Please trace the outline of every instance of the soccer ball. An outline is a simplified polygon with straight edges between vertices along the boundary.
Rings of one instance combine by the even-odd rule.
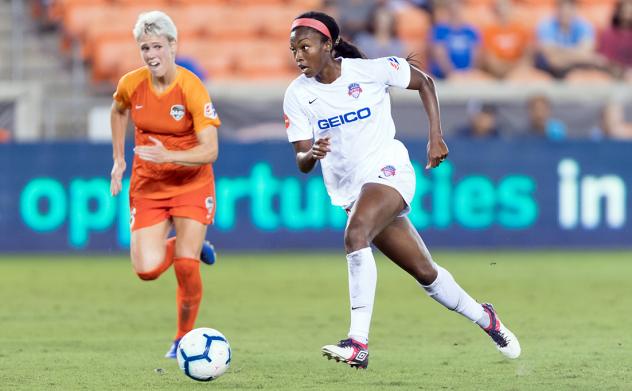
[[[231,359],[231,351],[229,343],[223,334],[216,330],[211,328],[197,328],[187,333],[181,340],[177,349],[177,361],[180,368],[188,377],[198,381],[210,381],[220,376],[228,369]]]

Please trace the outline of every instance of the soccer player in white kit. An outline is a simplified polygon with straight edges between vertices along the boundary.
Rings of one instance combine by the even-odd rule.
[[[399,57],[364,59],[359,49],[339,37],[339,27],[333,18],[321,12],[307,12],[296,18],[291,27],[290,48],[302,74],[287,87],[284,99],[284,117],[289,141],[293,144],[299,169],[306,174],[320,161],[325,184],[333,204],[345,208],[349,215],[344,237],[348,271],[351,320],[348,338],[334,345],[326,345],[321,349],[324,355],[358,368],[367,368],[369,355],[368,338],[377,278],[377,272],[371,244],[416,279],[429,296],[449,309],[457,312],[479,325],[491,338],[499,350],[508,358],[518,358],[521,350],[516,336],[502,323],[491,305],[478,303],[459,286],[449,272],[434,262],[427,248],[407,216],[415,188],[415,174],[405,146],[395,138],[395,128],[391,114],[389,88],[396,87],[418,90],[430,123],[427,170],[436,167],[448,156],[448,149],[442,137],[438,101],[433,81],[429,76]]]

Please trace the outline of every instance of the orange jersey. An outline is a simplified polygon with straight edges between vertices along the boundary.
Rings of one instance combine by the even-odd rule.
[[[490,25],[483,30],[483,39],[484,49],[492,53],[499,58],[508,61],[516,61],[520,59],[528,46],[530,39],[528,30],[518,23],[512,23],[508,25]]]
[[[148,136],[158,138],[168,150],[188,150],[198,145],[196,133],[210,126],[219,127],[221,123],[206,89],[202,82],[192,72],[178,66],[174,82],[163,92],[156,92],[151,84],[151,72],[145,67],[129,72],[121,78],[113,97],[121,106],[129,108],[135,127],[135,145],[153,145]],[[153,199],[161,199],[176,196],[213,183],[213,173],[211,164],[192,167],[169,163],[159,164],[145,161],[135,156],[134,158],[130,188],[130,195]]]

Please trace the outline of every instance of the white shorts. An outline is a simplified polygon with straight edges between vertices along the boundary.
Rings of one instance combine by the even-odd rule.
[[[362,184],[369,183],[379,183],[393,188],[399,192],[405,203],[405,207],[399,216],[406,216],[410,211],[410,207],[416,188],[416,178],[414,169],[410,161],[407,149],[400,141],[394,139],[393,150],[375,167],[369,171]],[[345,206],[345,210],[350,211],[356,200]]]

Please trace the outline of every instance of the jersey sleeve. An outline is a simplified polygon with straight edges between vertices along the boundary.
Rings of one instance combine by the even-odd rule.
[[[117,88],[113,95],[113,99],[118,103],[119,107],[124,108],[130,108],[131,84],[130,75],[126,74],[120,79],[117,85]]]
[[[406,59],[399,57],[392,56],[390,57],[385,57],[372,60],[373,65],[372,70],[377,79],[385,84],[385,85],[403,88],[407,88],[410,83],[411,75],[410,66],[406,60]]]
[[[203,83],[194,75],[190,75],[185,89],[187,110],[192,114],[194,129],[197,133],[210,126],[212,126],[217,128],[222,124],[207,90]]]
[[[308,116],[301,106],[299,101],[291,86],[286,91],[283,104],[284,117],[285,125],[289,142],[293,142],[303,140],[310,140],[314,137]]]

